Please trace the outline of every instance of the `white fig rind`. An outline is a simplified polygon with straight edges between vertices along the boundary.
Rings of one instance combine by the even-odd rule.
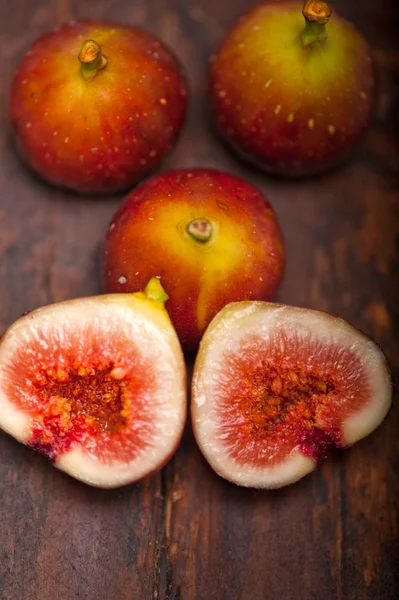
[[[260,467],[238,461],[229,455],[223,443],[223,425],[218,424],[214,401],[214,387],[223,371],[224,356],[226,351],[230,352],[249,335],[255,334],[267,337],[275,328],[286,328],[291,332],[295,331],[302,335],[311,334],[312,338],[326,345],[335,344],[351,350],[361,362],[369,379],[370,398],[367,403],[343,422],[342,441],[344,445],[349,446],[366,436],[379,426],[388,412],[392,401],[392,386],[385,356],[374,342],[346,321],[323,312],[265,302],[236,302],[224,307],[210,324],[202,340],[195,364],[193,377],[191,409],[194,434],[202,452],[215,471],[222,477],[239,485],[261,488],[275,488],[293,483],[316,468],[316,461],[303,455],[300,449],[294,448],[284,461]]]

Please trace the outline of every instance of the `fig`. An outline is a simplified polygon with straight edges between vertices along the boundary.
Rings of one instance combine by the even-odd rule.
[[[378,346],[361,332],[342,319],[323,312],[265,302],[239,302],[224,307],[211,323],[202,339],[194,367],[191,410],[194,433],[202,453],[218,475],[238,485],[257,488],[279,488],[295,482],[315,469],[325,457],[329,449],[349,447],[379,426],[387,414],[392,400],[392,386],[386,359]]]
[[[106,292],[131,292],[140,289],[150,277],[159,276],[169,297],[166,307],[185,351],[195,350],[204,331],[210,321],[226,303],[241,300],[271,300],[282,281],[285,261],[284,242],[277,218],[270,204],[259,190],[242,179],[226,173],[209,169],[198,168],[190,170],[175,170],[158,175],[144,182],[131,193],[114,216],[107,231],[103,257],[103,281]]]
[[[184,122],[187,106],[187,87],[185,75],[176,57],[160,40],[139,28],[109,22],[93,21],[70,22],[39,38],[24,56],[15,73],[10,94],[10,118],[19,151],[34,171],[53,184],[82,193],[111,193],[129,188],[160,164],[165,155],[172,147]]]
[[[152,279],[143,292],[74,299],[39,308],[18,319],[4,334],[0,343],[0,427],[19,441],[44,454],[60,469],[79,480],[93,486],[111,488],[134,482],[160,468],[174,453],[183,431],[186,409],[185,365],[180,345],[163,304],[166,297],[159,280]]]
[[[219,131],[233,149],[246,159],[267,172],[290,177],[311,175],[337,165],[348,156],[368,126],[373,111],[375,95],[375,81],[370,51],[366,41],[353,25],[334,14],[326,3],[319,0],[309,0],[304,4],[284,0],[278,3],[264,2],[249,9],[237,22],[211,60],[210,71],[210,99],[215,122]]]

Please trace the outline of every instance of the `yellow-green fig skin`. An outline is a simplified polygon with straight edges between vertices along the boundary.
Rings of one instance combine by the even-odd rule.
[[[239,19],[211,60],[209,89],[213,115],[219,130],[235,150],[244,157],[267,171],[290,176],[299,176],[321,171],[332,166],[352,150],[368,126],[373,110],[375,98],[375,77],[370,51],[366,41],[353,25],[339,17],[334,10],[326,24],[310,23],[301,12],[306,10],[300,2],[269,3],[256,5]],[[325,3],[312,1],[307,3],[314,8],[327,7]],[[312,27],[322,31],[323,35],[317,36]]]

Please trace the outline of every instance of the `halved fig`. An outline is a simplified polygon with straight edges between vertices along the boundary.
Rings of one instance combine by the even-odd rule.
[[[59,469],[90,485],[107,488],[116,487],[131,483],[158,469],[171,457],[182,435],[186,413],[185,365],[180,345],[163,304],[167,297],[158,279],[152,279],[143,293],[106,295],[67,301],[40,308],[20,318],[7,331],[0,341],[0,427],[23,443],[47,455]]]
[[[382,352],[374,342],[344,320],[322,312],[264,302],[240,302],[229,304],[214,318],[203,337],[194,367],[191,410],[194,434],[202,452],[216,473],[235,484],[258,488],[277,488],[293,483],[315,469],[331,447],[342,448],[350,446],[376,429],[386,416],[392,401],[392,385],[386,360]]]

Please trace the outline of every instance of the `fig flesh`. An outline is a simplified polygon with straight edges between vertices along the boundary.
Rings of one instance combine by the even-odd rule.
[[[264,302],[229,303],[211,322],[202,340],[194,369],[191,410],[194,433],[205,458],[219,475],[239,485],[258,488],[277,488],[293,483],[312,471],[324,459],[328,449],[348,447],[369,434],[383,421],[390,407],[392,399],[391,379],[384,354],[372,340],[343,320],[322,312]]]
[[[147,286],[146,293],[109,295],[71,300],[40,308],[22,317],[7,330],[0,342],[0,427],[20,441],[48,456],[55,466],[87,484],[100,487],[116,487],[133,482],[158,469],[171,457],[179,442],[184,426],[186,410],[185,366],[180,345],[159,295],[158,284]]]

